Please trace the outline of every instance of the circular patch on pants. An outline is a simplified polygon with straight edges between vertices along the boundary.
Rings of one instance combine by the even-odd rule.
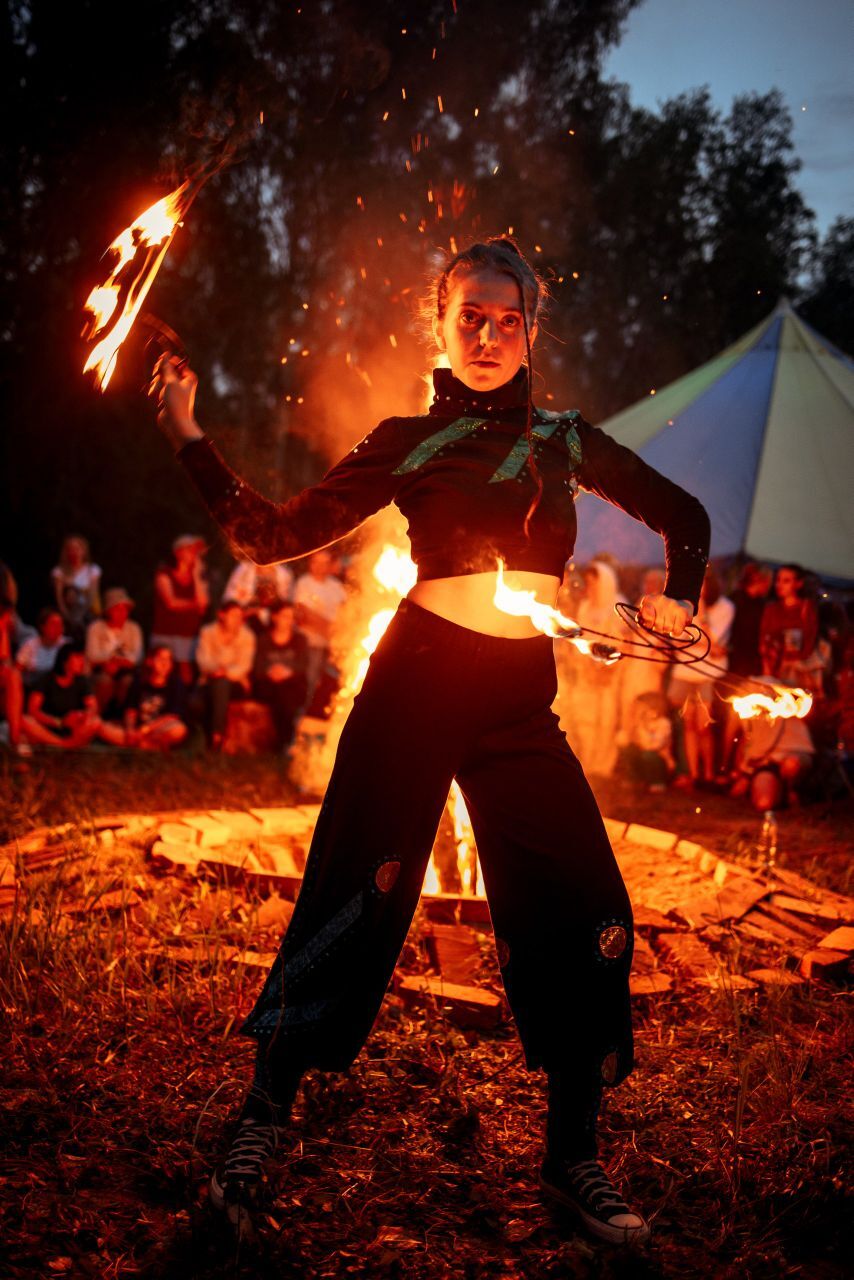
[[[389,861],[382,864],[377,870],[375,874],[375,883],[377,887],[381,892],[386,893],[392,888],[398,876],[400,868],[400,861]]]
[[[602,1078],[605,1083],[612,1084],[616,1079],[618,1067],[618,1059],[616,1051],[612,1051],[604,1059],[601,1066],[601,1074]]]
[[[509,945],[504,939],[496,937],[495,944],[497,957],[500,968],[504,968],[510,960],[510,949]]]
[[[601,954],[609,959],[619,958],[623,953],[627,944],[627,933],[624,927],[617,925],[604,928],[599,935],[598,943]]]

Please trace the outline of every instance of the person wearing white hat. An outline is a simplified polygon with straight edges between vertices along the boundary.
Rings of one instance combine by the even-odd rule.
[[[104,616],[90,623],[86,632],[86,656],[92,672],[92,685],[100,713],[115,718],[121,715],[130,686],[142,660],[144,651],[143,635],[139,624],[130,618],[135,603],[123,587],[115,587],[106,591],[104,597]]]

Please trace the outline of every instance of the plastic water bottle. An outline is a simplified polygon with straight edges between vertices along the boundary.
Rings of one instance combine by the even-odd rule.
[[[759,848],[764,860],[766,874],[771,874],[775,871],[778,845],[778,826],[776,816],[773,810],[769,809],[764,812],[759,844]]]

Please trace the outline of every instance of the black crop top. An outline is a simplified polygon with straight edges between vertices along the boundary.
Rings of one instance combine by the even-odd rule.
[[[664,537],[667,572],[665,594],[697,604],[709,547],[709,520],[701,503],[574,411],[558,413],[535,409],[533,428],[535,458],[545,486],[525,538],[524,521],[537,487],[528,462],[526,431],[526,372],[523,367],[512,381],[492,392],[473,392],[444,368],[434,371],[434,400],[428,415],[386,418],[316,484],[279,505],[264,498],[233,473],[207,437],[184,445],[177,454],[217,522],[242,554],[261,564],[299,558],[336,541],[393,501],[406,519],[419,581],[494,570],[500,557],[510,570],[530,570],[560,577],[574,547],[576,528],[574,499],[579,486],[611,502]]]

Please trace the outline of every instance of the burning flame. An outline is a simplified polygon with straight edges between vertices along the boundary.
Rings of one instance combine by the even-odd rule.
[[[758,693],[727,698],[741,719],[752,719],[764,713],[770,720],[794,718],[804,718],[809,712],[813,703],[813,696],[803,689],[772,685],[773,695]]]
[[[84,373],[93,370],[100,390],[105,391],[115,369],[119,348],[130,332],[190,201],[189,182],[185,182],[173,192],[154,203],[114,240],[107,251],[116,254],[116,262],[106,281],[92,290],[84,307],[93,316],[84,337],[90,340],[103,331],[116,314],[111,327],[91,349],[84,366]],[[140,263],[131,277],[130,272],[138,259]]]
[[[605,645],[591,643],[582,637],[580,625],[551,606],[537,600],[535,591],[511,589],[504,581],[504,562],[499,559],[496,586],[493,601],[497,608],[510,615],[529,618],[536,629],[550,637],[569,640],[582,653],[610,665],[619,660],[621,653],[617,650]]]
[[[398,600],[407,594],[417,579],[417,568],[408,553],[390,544],[386,544],[375,564],[372,572],[375,579],[384,590],[395,595]],[[342,686],[341,694],[349,699],[359,692],[366,675],[370,659],[395,614],[397,601],[394,606],[384,608],[373,614],[368,623],[367,632],[358,643],[361,654],[352,677]]]

